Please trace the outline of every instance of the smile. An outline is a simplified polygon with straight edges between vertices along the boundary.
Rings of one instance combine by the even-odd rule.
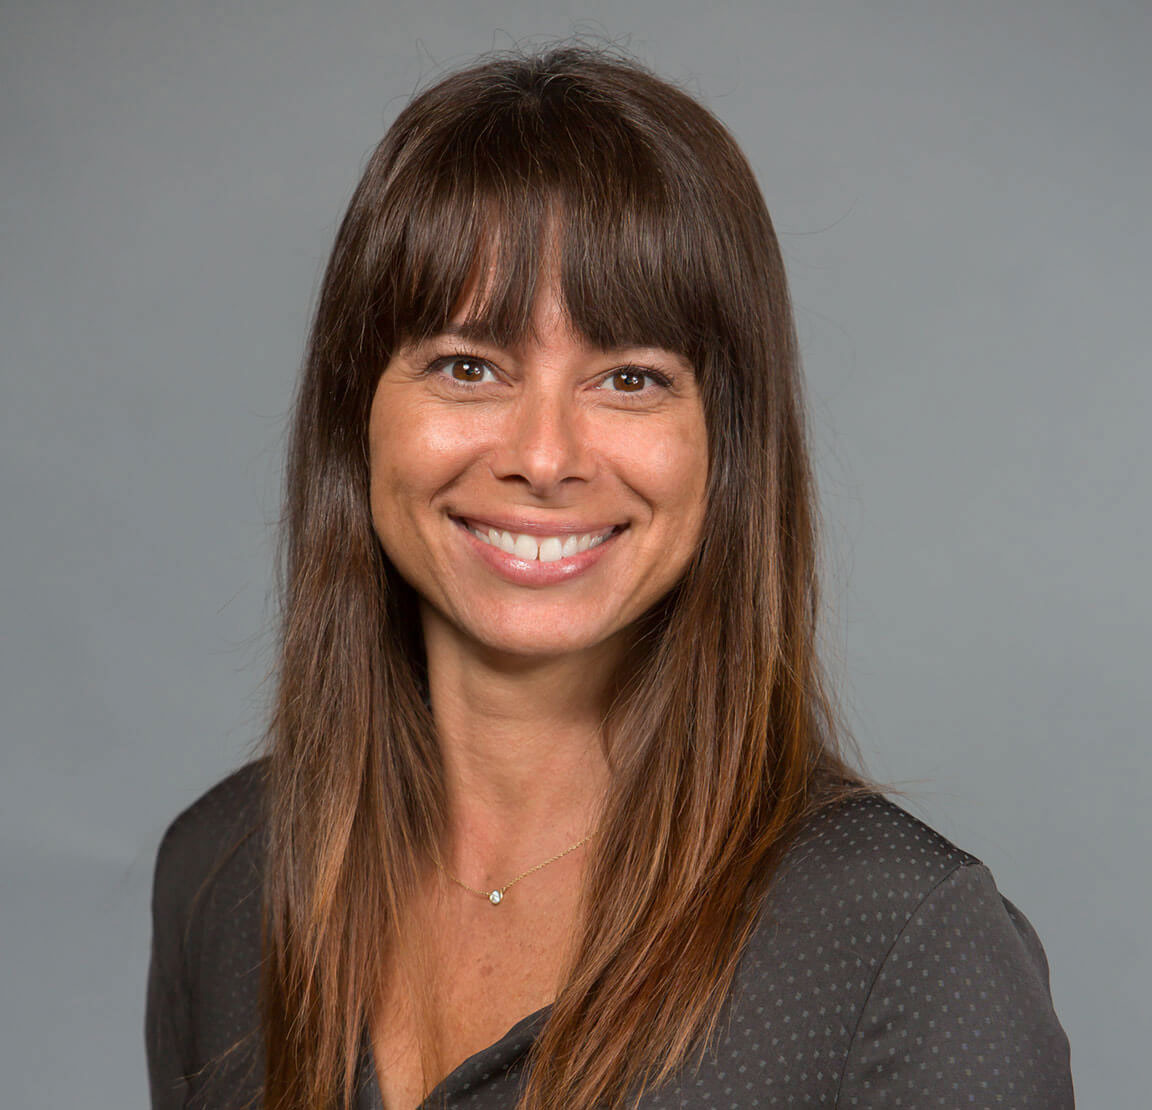
[[[619,529],[615,526],[595,532],[559,535],[535,535],[512,532],[474,523],[467,520],[460,520],[469,532],[482,542],[525,561],[556,562],[587,551],[599,545],[612,536]]]

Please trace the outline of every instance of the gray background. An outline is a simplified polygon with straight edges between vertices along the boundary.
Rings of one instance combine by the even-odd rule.
[[[616,39],[713,106],[746,146],[774,214],[792,277],[805,354],[827,529],[828,648],[851,722],[873,774],[905,785],[914,810],[986,861],[1044,938],[1082,1107],[1146,1106],[1148,960],[1149,478],[1150,46],[1150,4],[1022,2],[534,3],[4,0],[0,30],[0,374],[2,798],[0,802],[0,1061],[5,1107],[121,1109],[146,1104],[141,1028],[150,874],[157,839],[174,813],[239,761],[260,730],[267,692],[269,588],[283,423],[322,262],[365,155],[415,86],[486,48],[577,29]]]

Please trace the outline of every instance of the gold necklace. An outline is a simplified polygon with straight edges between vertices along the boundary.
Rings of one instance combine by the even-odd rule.
[[[593,836],[595,832],[590,832],[583,838],[562,851],[518,875],[502,887],[487,891],[470,886],[449,872],[437,857],[435,863],[445,877],[465,890],[485,898],[494,906],[500,904],[511,887],[528,876],[557,861],[588,842]]]

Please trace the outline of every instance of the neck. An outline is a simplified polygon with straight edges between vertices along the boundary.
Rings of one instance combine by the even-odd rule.
[[[444,764],[449,818],[444,863],[474,874],[477,868],[517,871],[569,846],[594,828],[608,779],[602,727],[612,694],[620,648],[606,645],[570,657],[542,659],[502,656],[463,642],[424,620],[431,704]]]

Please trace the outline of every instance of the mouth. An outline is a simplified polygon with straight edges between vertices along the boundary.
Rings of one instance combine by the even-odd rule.
[[[584,533],[564,532],[550,535],[518,532],[501,529],[483,522],[457,517],[456,522],[483,543],[527,562],[536,561],[543,563],[556,562],[590,550],[596,547],[624,529],[626,525],[616,525]]]

